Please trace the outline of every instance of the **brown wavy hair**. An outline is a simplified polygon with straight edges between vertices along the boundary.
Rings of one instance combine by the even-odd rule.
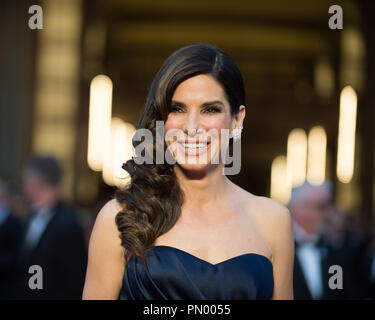
[[[134,157],[123,164],[122,168],[128,172],[131,179],[129,184],[124,188],[115,190],[115,197],[123,208],[117,215],[115,221],[120,233],[121,243],[124,248],[125,260],[128,261],[134,256],[141,259],[145,259],[144,250],[153,244],[158,237],[170,230],[180,216],[184,197],[174,171],[174,165],[170,165],[165,160],[163,164],[150,163],[136,164]],[[204,43],[195,43],[179,49],[170,55],[165,61],[156,75],[151,85],[137,128],[149,129],[153,133],[152,159],[156,159],[156,149],[161,148],[161,144],[156,142],[156,121],[166,121],[169,113],[171,100],[175,90],[180,83],[189,78],[201,74],[208,74],[212,76],[222,85],[227,99],[231,107],[231,115],[238,114],[239,106],[245,104],[245,93],[242,75],[233,60],[223,51],[217,47]],[[140,142],[133,139],[133,144],[135,148]],[[163,156],[166,151],[166,146],[163,146]]]

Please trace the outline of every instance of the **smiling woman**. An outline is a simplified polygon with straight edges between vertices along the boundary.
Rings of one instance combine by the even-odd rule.
[[[148,129],[152,134],[152,153],[173,157],[177,162],[136,163],[136,157],[126,162],[123,167],[131,175],[131,181],[124,189],[116,191],[115,198],[106,204],[99,213],[90,241],[89,260],[83,298],[138,299],[288,299],[293,298],[292,285],[292,274],[294,246],[289,210],[269,198],[253,195],[231,182],[222,170],[225,165],[224,161],[212,162],[216,155],[229,146],[221,143],[224,138],[223,132],[229,132],[238,139],[245,116],[245,92],[242,76],[234,61],[221,49],[205,43],[196,43],[179,49],[167,58],[154,79],[137,130]],[[165,122],[165,131],[175,133],[172,139],[166,134],[161,136],[157,131],[158,121]],[[133,138],[133,144],[136,150],[141,141]],[[202,157],[207,161],[185,161],[187,157],[195,160]]]

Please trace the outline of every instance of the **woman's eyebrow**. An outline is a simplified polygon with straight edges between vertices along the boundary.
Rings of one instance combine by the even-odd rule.
[[[215,104],[219,104],[223,106],[224,106],[223,102],[222,102],[219,100],[216,100],[212,101],[206,102],[201,105],[204,107],[209,106]],[[172,104],[176,104],[186,107],[186,105],[182,102],[174,100],[172,100]]]

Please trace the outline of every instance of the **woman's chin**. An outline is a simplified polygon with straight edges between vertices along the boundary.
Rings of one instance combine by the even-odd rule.
[[[206,172],[211,170],[213,166],[215,166],[214,164],[208,163],[201,164],[199,163],[187,163],[185,162],[181,163],[177,161],[177,163],[182,170],[187,172],[198,173],[206,173]]]

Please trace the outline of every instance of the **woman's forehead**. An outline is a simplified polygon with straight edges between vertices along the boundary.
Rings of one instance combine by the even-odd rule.
[[[209,75],[197,75],[186,80],[181,83],[176,89],[173,95],[172,100],[177,100],[181,102],[188,103],[205,103],[211,101],[219,100],[225,103],[227,102],[225,96],[224,91],[220,83],[211,76]]]

